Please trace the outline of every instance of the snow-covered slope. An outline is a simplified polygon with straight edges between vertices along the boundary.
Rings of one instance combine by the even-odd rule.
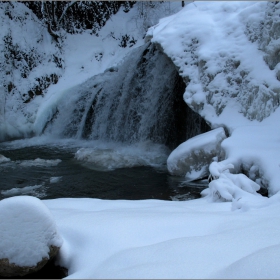
[[[184,98],[186,102],[208,120],[214,126],[224,124],[231,128],[237,126],[239,118],[243,122],[242,114],[246,119],[260,121],[274,112],[279,105],[279,96],[280,84],[277,78],[275,69],[270,69],[264,60],[265,52],[260,49],[264,42],[263,35],[265,30],[263,26],[270,6],[265,2],[221,2],[217,3],[199,2],[189,4],[181,11],[175,15],[161,20],[159,24],[149,30],[147,37],[153,37],[152,42],[159,43],[178,68],[187,83],[187,88]],[[273,19],[277,17],[275,12]]]
[[[261,2],[241,2],[229,1],[227,2],[197,2],[189,4],[177,14],[161,20],[159,24],[149,29],[146,38],[160,45],[178,68],[180,74],[184,79],[187,85],[184,97],[187,104],[207,120],[213,128],[223,126],[228,130],[230,137],[221,144],[226,153],[226,163],[232,163],[235,167],[235,172],[246,172],[251,179],[257,180],[263,187],[269,187],[269,195],[275,194],[280,188],[280,174],[279,170],[280,146],[280,133],[277,128],[280,118],[279,103],[280,97],[279,66],[279,27],[279,3]]]

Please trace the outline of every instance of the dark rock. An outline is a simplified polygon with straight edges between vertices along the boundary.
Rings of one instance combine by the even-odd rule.
[[[38,262],[36,266],[19,266],[13,263],[9,263],[9,260],[6,258],[0,259],[0,276],[3,277],[24,276],[28,274],[36,272],[43,268],[48,262],[56,256],[59,251],[59,247],[54,246],[50,246],[49,257],[50,258],[44,258],[39,262]]]

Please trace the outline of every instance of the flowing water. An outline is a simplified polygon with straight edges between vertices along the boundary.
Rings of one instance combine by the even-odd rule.
[[[22,146],[13,141],[8,145],[4,143],[0,144],[0,153],[11,160],[0,163],[0,199],[18,195],[31,195],[43,199],[50,199],[66,197],[85,197],[105,199],[151,199],[178,200],[193,199],[199,197],[201,191],[206,185],[192,184],[185,184],[184,178],[171,176],[167,172],[165,163],[167,154],[161,145],[152,148],[159,148],[155,154],[148,150],[138,146],[107,148],[94,148],[87,142],[80,142],[79,146],[86,145],[83,149],[77,147],[73,144],[64,144],[32,145]],[[89,157],[81,159],[76,156],[81,149]],[[89,160],[93,152],[95,160],[98,154],[98,161]],[[118,166],[111,166],[113,161],[118,162]]]

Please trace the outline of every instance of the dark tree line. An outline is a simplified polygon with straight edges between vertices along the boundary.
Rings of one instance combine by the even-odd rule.
[[[121,8],[127,13],[136,1],[22,1],[26,6],[31,9],[36,16],[46,24],[48,25],[48,30],[55,38],[55,32],[61,28],[62,28],[67,32],[72,34],[76,33],[80,33],[87,29],[91,29],[93,34],[98,34],[98,30],[105,25],[106,21]]]

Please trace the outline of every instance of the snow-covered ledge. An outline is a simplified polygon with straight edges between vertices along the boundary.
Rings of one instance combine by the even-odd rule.
[[[226,163],[234,164],[234,173],[243,172],[262,186],[268,188],[270,196],[280,191],[280,160],[280,132],[277,128],[279,124],[280,116],[279,104],[280,96],[280,83],[278,79],[279,65],[272,50],[280,49],[279,36],[276,29],[279,19],[279,7],[278,3],[262,2],[229,2],[197,2],[188,4],[177,14],[163,19],[155,26],[149,29],[146,38],[160,45],[163,50],[172,60],[186,84],[184,100],[192,109],[200,114],[213,128],[226,127],[230,137],[223,141],[221,145],[225,152]]]

